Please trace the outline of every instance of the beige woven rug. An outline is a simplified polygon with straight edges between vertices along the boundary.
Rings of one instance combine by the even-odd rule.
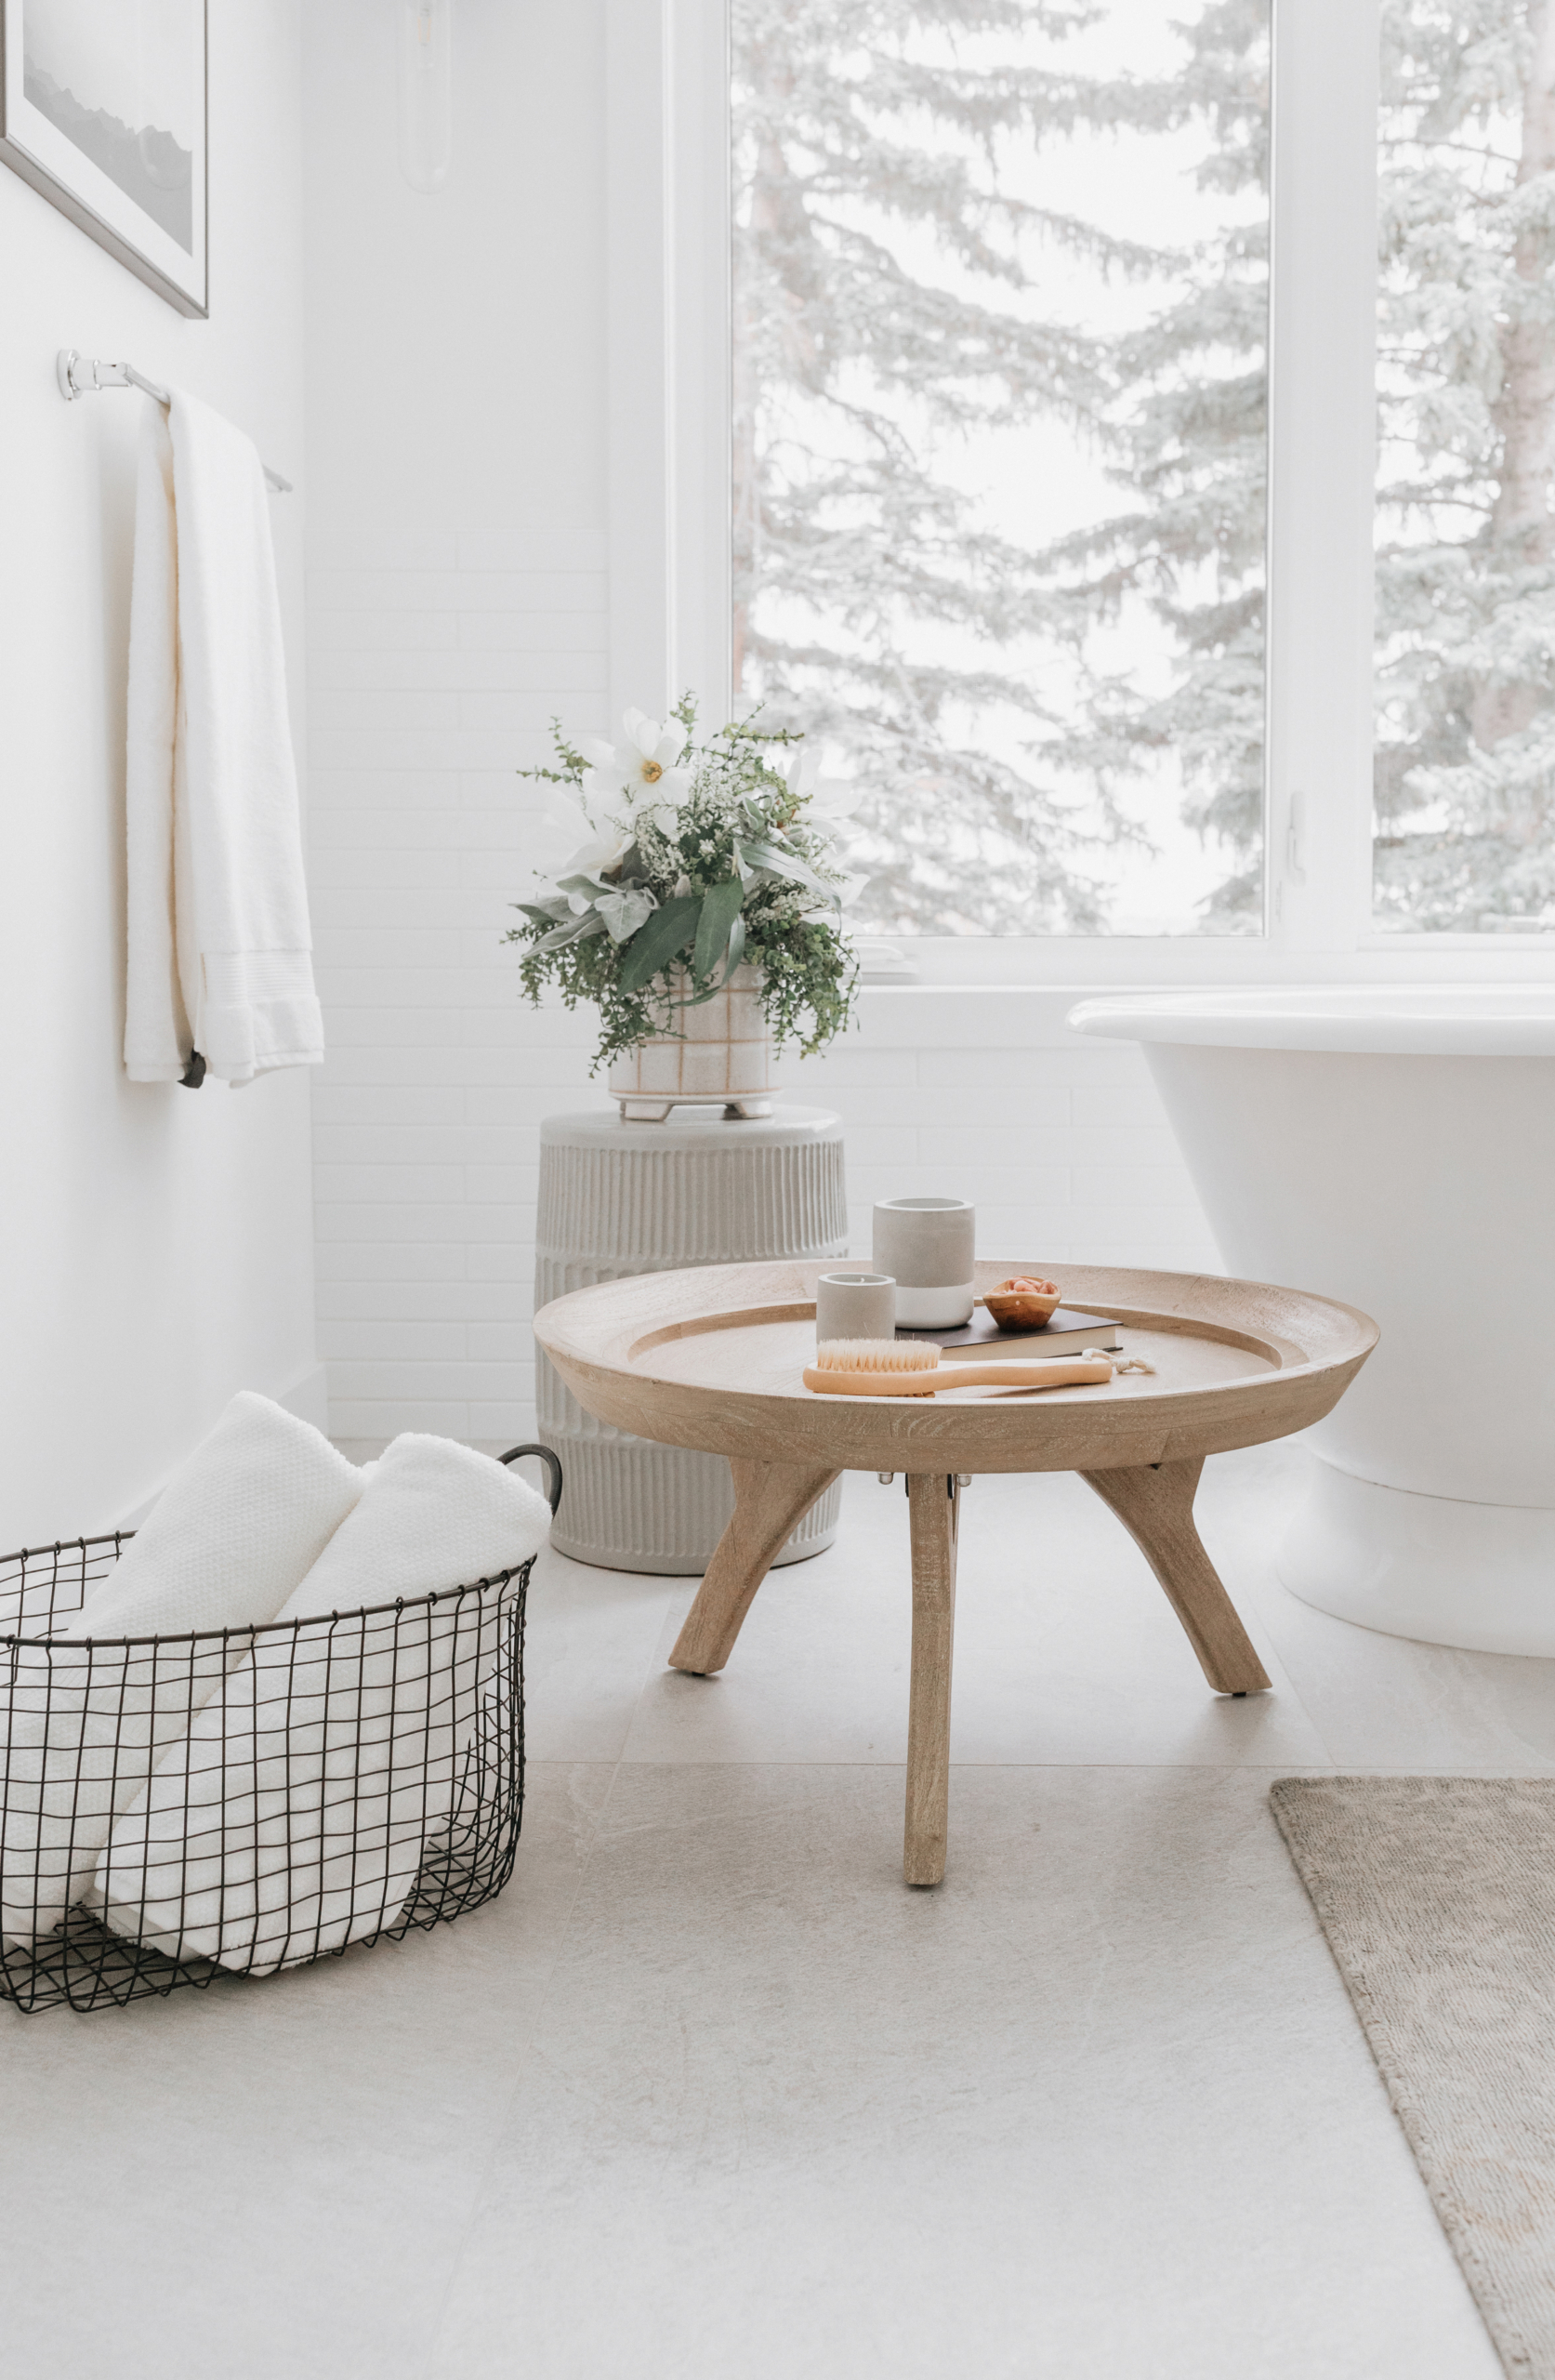
[[[1272,1788],[1272,1805],[1347,1985],[1436,2208],[1509,2373],[1555,2380],[1555,1779],[1340,1777],[1283,1779]]]

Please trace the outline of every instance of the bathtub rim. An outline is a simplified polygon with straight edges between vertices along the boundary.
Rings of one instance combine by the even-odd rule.
[[[1066,1023],[1076,1034],[1150,1044],[1366,1056],[1555,1058],[1555,983],[1547,985],[1465,984],[1448,985],[1338,984],[1106,995],[1082,1000],[1068,1012]]]

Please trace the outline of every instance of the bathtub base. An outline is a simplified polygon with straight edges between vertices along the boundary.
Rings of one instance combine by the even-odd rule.
[[[1380,1632],[1470,1650],[1555,1657],[1555,1509],[1461,1501],[1393,1488],[1354,1477],[1312,1455],[1308,1484],[1274,1559],[1278,1575],[1294,1594],[1320,1610]]]

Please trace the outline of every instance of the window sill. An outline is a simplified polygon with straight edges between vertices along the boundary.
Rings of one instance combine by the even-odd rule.
[[[1420,936],[1376,938],[1351,949],[1298,952],[1264,938],[1131,939],[1127,938],[899,938],[894,943],[915,972],[912,979],[867,981],[863,991],[870,999],[995,990],[1008,993],[1065,989],[1077,994],[1104,987],[1161,989],[1309,983],[1555,982],[1555,937],[1540,936]]]

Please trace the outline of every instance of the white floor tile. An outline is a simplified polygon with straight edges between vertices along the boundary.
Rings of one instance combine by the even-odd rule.
[[[1546,1771],[1555,1766],[1555,1665],[1447,1652],[1351,1628],[1294,1601],[1272,1568],[1293,1458],[1277,1448],[1213,1461],[1199,1499],[1204,1534],[1275,1682],[1272,1696],[1213,1697],[1141,1555],[1079,1481],[980,1479],[967,1494],[959,1590],[950,1872],[939,1893],[912,1894],[899,1881],[910,1603],[904,1498],[854,1477],[835,1549],[768,1580],[726,1672],[705,1682],[665,1667],[694,1585],[543,1558],[529,1599],[527,1815],[513,1885],[497,1904],[452,1927],[287,1977],[86,2018],[0,2013],[0,2352],[26,2380],[153,2380],[210,2369],[226,2380],[1494,2380],[1496,2366],[1263,1800],[1272,1772],[1332,1766]]]
[[[1125,1529],[1080,1479],[1062,1475],[976,1478],[965,1493],[959,1550],[952,1755],[959,1762],[1148,1762],[1260,1765],[1327,1764],[1329,1755],[1254,1613],[1248,1616],[1276,1691],[1241,1700],[1213,1695],[1162,1591]],[[715,1679],[689,1678],[664,1666],[694,1588],[689,1581],[678,1592],[624,1752],[629,1761],[904,1761],[912,1601],[906,1503],[901,1482],[889,1489],[857,1474],[848,1479],[839,1538],[826,1554],[771,1574],[758,1595],[728,1668]]]
[[[236,1981],[86,2016],[61,2011],[0,2016],[0,2360],[20,2380],[94,2380],[108,2361],[122,2380],[180,2380],[198,2372],[247,2380],[417,2380],[562,1941],[612,1769],[532,1767],[515,1880],[498,1902],[452,1925],[251,1985]]]
[[[896,1874],[899,1778],[888,1769],[623,1766],[439,2337],[435,2379],[655,2380],[738,2373],[744,2380],[911,2380],[911,2375],[1053,2373],[1073,2380],[1491,2380],[1497,2368],[1265,1806],[1262,1778],[1199,1770],[974,1768],[955,1773],[953,1866],[940,1894],[906,1894]]]
[[[645,1682],[656,1670],[666,1608],[687,1582],[595,1567],[547,1551],[538,1558],[529,1592],[525,1653],[526,1735],[532,1757],[550,1761],[613,1761],[622,1755]]]

